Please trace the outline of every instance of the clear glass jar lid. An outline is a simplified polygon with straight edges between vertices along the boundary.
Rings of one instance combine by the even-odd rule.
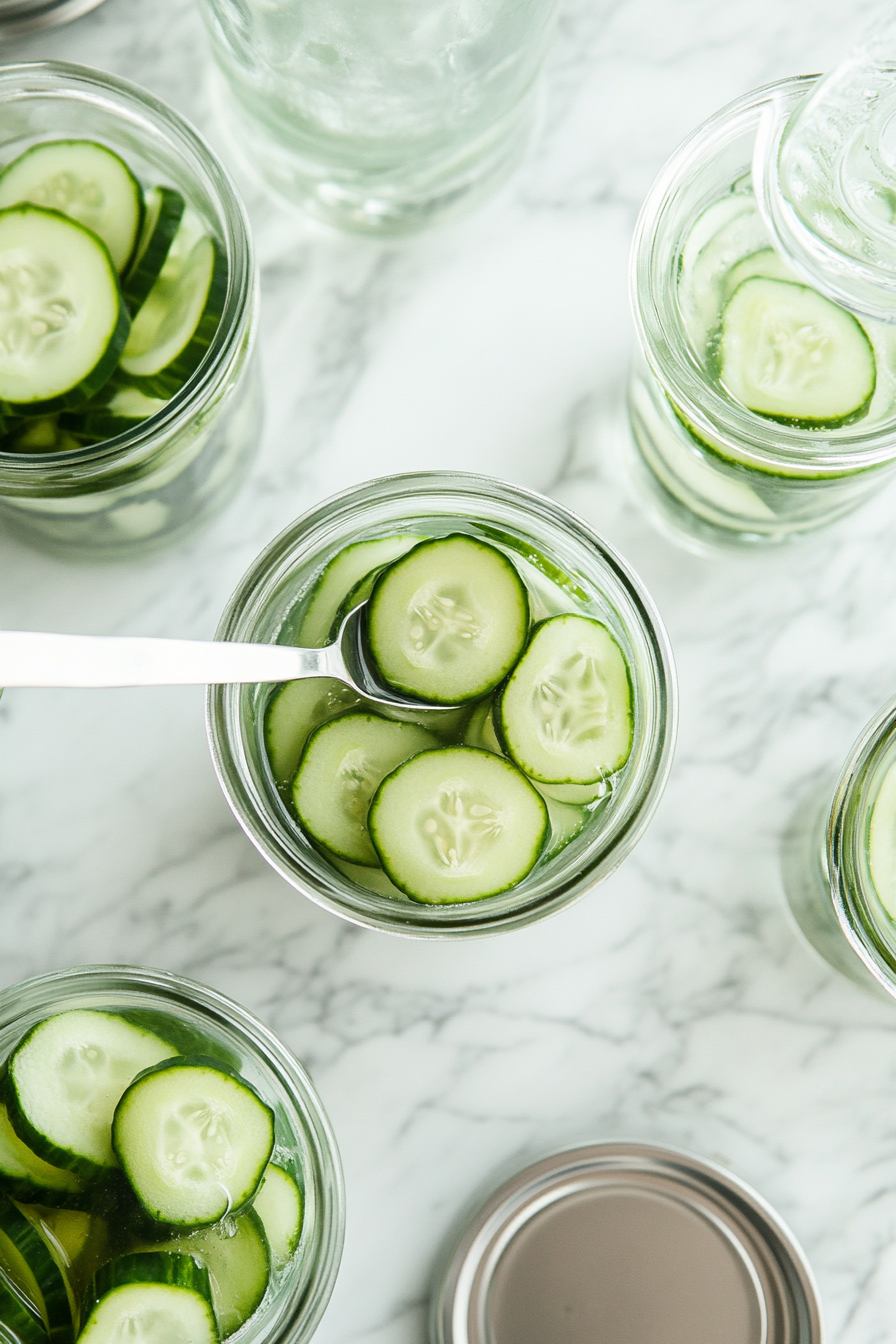
[[[812,286],[852,311],[896,324],[896,6],[890,5],[868,34],[834,71],[819,81],[798,108],[787,113],[780,102],[771,105],[757,136],[753,173],[755,193],[780,250]]]

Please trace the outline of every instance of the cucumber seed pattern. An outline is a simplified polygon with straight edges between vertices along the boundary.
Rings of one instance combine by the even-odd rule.
[[[366,827],[366,818],[371,798],[382,776],[382,772],[362,748],[347,751],[338,769],[338,794],[343,812],[352,820]]]
[[[504,829],[503,813],[486,794],[459,778],[444,782],[439,790],[434,807],[425,811],[421,816],[422,829],[441,865],[459,874],[476,873],[494,841],[500,837]]]
[[[486,631],[481,615],[476,611],[467,591],[461,588],[449,589],[430,584],[419,590],[409,606],[410,623],[405,653],[409,661],[419,667],[437,666],[452,662],[472,644],[481,640]]]
[[[106,196],[98,182],[89,178],[82,178],[70,172],[60,171],[34,185],[28,193],[29,200],[33,204],[65,214],[97,233],[107,206]]]
[[[792,388],[810,394],[828,375],[828,361],[832,352],[833,343],[829,335],[815,324],[803,321],[791,314],[772,310],[763,313],[757,335],[756,346],[749,364],[749,373],[756,386],[774,395],[780,395]]]
[[[168,1177],[184,1183],[197,1183],[223,1180],[233,1174],[235,1163],[235,1153],[226,1109],[209,1100],[199,1103],[188,1102],[173,1110],[165,1119],[162,1130],[162,1142]]]
[[[557,750],[576,749],[600,737],[607,724],[609,699],[606,685],[600,673],[598,658],[582,650],[577,650],[572,654],[549,664],[534,685],[532,693],[532,708],[540,740],[546,748]]]
[[[38,358],[55,334],[65,330],[77,316],[74,306],[61,292],[64,282],[62,274],[51,262],[19,256],[0,269],[0,354],[10,358],[29,360]]]

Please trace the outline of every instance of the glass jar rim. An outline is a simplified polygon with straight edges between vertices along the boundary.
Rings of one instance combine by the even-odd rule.
[[[890,949],[877,930],[874,908],[880,901],[875,891],[866,889],[870,880],[857,862],[857,850],[867,843],[866,833],[870,817],[866,786],[896,737],[896,700],[896,695],[883,706],[862,731],[839,777],[829,815],[826,837],[827,865],[831,896],[839,924],[850,945],[873,976],[892,996],[896,996],[896,940]]]
[[[414,911],[383,896],[375,909],[361,910],[340,893],[350,880],[334,869],[327,891],[309,869],[300,885],[293,873],[299,862],[256,791],[244,748],[243,715],[236,687],[209,687],[207,703],[207,728],[214,765],[225,796],[243,829],[271,866],[288,882],[325,909],[362,926],[411,937],[479,936],[521,927],[565,907],[617,867],[643,833],[656,808],[669,772],[676,734],[677,690],[672,652],[661,618],[641,581],[617,552],[574,513],[550,498],[495,478],[473,474],[431,471],[377,478],[350,488],[316,506],[279,534],[252,563],[226,606],[215,638],[252,639],[252,630],[289,575],[293,549],[317,528],[364,505],[392,500],[419,503],[424,514],[427,497],[460,493],[473,504],[476,498],[511,502],[534,518],[544,515],[595,556],[625,595],[650,658],[650,728],[645,737],[637,788],[632,783],[616,829],[595,841],[596,850],[550,891],[524,905],[513,906],[511,893],[505,893],[508,909],[495,909],[501,897],[441,906],[420,904]]]
[[[309,1283],[310,1291],[283,1324],[274,1344],[310,1340],[330,1299],[340,1264],[344,1238],[345,1204],[344,1176],[333,1129],[314,1086],[303,1066],[279,1037],[249,1010],[212,987],[163,969],[123,964],[92,964],[51,971],[0,989],[0,1032],[13,1025],[25,1012],[24,1000],[34,1003],[44,997],[51,1003],[66,992],[93,996],[108,992],[153,994],[200,1011],[245,1040],[288,1091],[303,1122],[314,1160],[327,1182],[327,1208],[321,1220],[323,1233],[316,1261],[321,1269]]]
[[[159,435],[173,432],[190,420],[215,389],[220,376],[245,339],[252,314],[255,286],[254,250],[247,214],[231,177],[201,135],[181,115],[139,85],[91,67],[60,61],[40,61],[0,67],[0,106],[41,96],[64,100],[67,93],[80,101],[96,102],[108,113],[126,118],[132,127],[150,120],[157,135],[160,126],[181,157],[192,166],[198,165],[205,186],[216,207],[227,255],[227,288],[221,319],[200,366],[164,408],[122,434],[97,444],[60,452],[21,453],[0,451],[0,482],[7,493],[27,493],[37,477],[42,494],[67,492],[93,475],[100,479],[113,469],[117,477],[132,464],[136,470]]]
[[[693,211],[681,213],[681,198],[695,178],[697,170],[751,131],[756,153],[767,145],[761,131],[765,122],[777,122],[802,102],[821,78],[817,74],[786,78],[761,86],[726,105],[690,133],[675,150],[657,176],[641,208],[633,240],[629,272],[631,304],[639,342],[649,364],[672,401],[710,445],[719,433],[737,442],[737,461],[767,471],[786,470],[787,475],[815,477],[821,472],[855,471],[889,462],[896,456],[896,423],[892,418],[864,432],[853,425],[842,435],[836,430],[808,431],[761,418],[725,396],[712,385],[692,349],[678,311],[675,277],[686,232],[697,218]],[[757,208],[763,213],[763,200],[757,195]],[[743,172],[750,172],[753,153]],[[773,231],[767,224],[771,246]]]

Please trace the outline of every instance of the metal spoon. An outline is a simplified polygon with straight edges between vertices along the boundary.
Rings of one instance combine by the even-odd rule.
[[[345,616],[335,642],[322,648],[309,649],[282,645],[0,631],[0,687],[126,687],[131,686],[282,682],[306,678],[331,677],[346,684],[367,700],[393,708],[419,709],[422,703],[401,696],[382,683],[370,663],[365,649],[366,603],[362,603]]]

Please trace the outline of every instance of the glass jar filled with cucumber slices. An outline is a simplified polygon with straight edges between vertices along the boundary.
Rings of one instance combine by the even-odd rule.
[[[321,646],[331,641],[345,615],[363,603],[366,654],[381,684],[410,703],[397,709],[361,699],[339,682],[320,678],[278,686],[221,686],[209,690],[209,732],[218,775],[239,822],[270,863],[303,894],[355,923],[414,936],[457,936],[520,927],[561,908],[615,868],[638,839],[654,810],[668,773],[674,737],[674,678],[666,635],[649,598],[627,565],[579,519],[552,501],[493,479],[429,473],[375,480],[332,499],[288,529],[259,557],[232,598],[217,633],[220,639]]]
[[[90,1344],[127,1339],[217,1344],[238,1332],[241,1341],[298,1344],[311,1338],[329,1299],[341,1256],[344,1212],[341,1169],[331,1130],[309,1079],[290,1052],[253,1016],[215,991],[165,972],[97,965],[44,975],[0,993],[0,1336],[17,1344]]]
[[[896,461],[896,328],[878,312],[844,303],[833,266],[814,271],[790,255],[769,222],[766,164],[775,137],[799,114],[818,81],[800,77],[763,88],[726,107],[685,141],[660,174],[642,210],[633,250],[633,301],[640,346],[628,393],[633,442],[629,460],[638,489],[663,526],[692,543],[749,545],[783,541],[831,523],[879,490]]]
[[[245,214],[227,174],[195,132],[172,111],[135,86],[85,68],[47,63],[0,70],[0,525],[59,552],[110,559],[170,544],[214,515],[230,498],[249,466],[260,435],[262,411],[254,349],[258,284]]]
[[[896,998],[896,703],[893,699],[877,714],[856,743],[831,797],[830,785],[820,798],[810,798],[798,812],[785,839],[783,873],[788,902],[799,928],[818,953],[839,971],[861,985]]]

